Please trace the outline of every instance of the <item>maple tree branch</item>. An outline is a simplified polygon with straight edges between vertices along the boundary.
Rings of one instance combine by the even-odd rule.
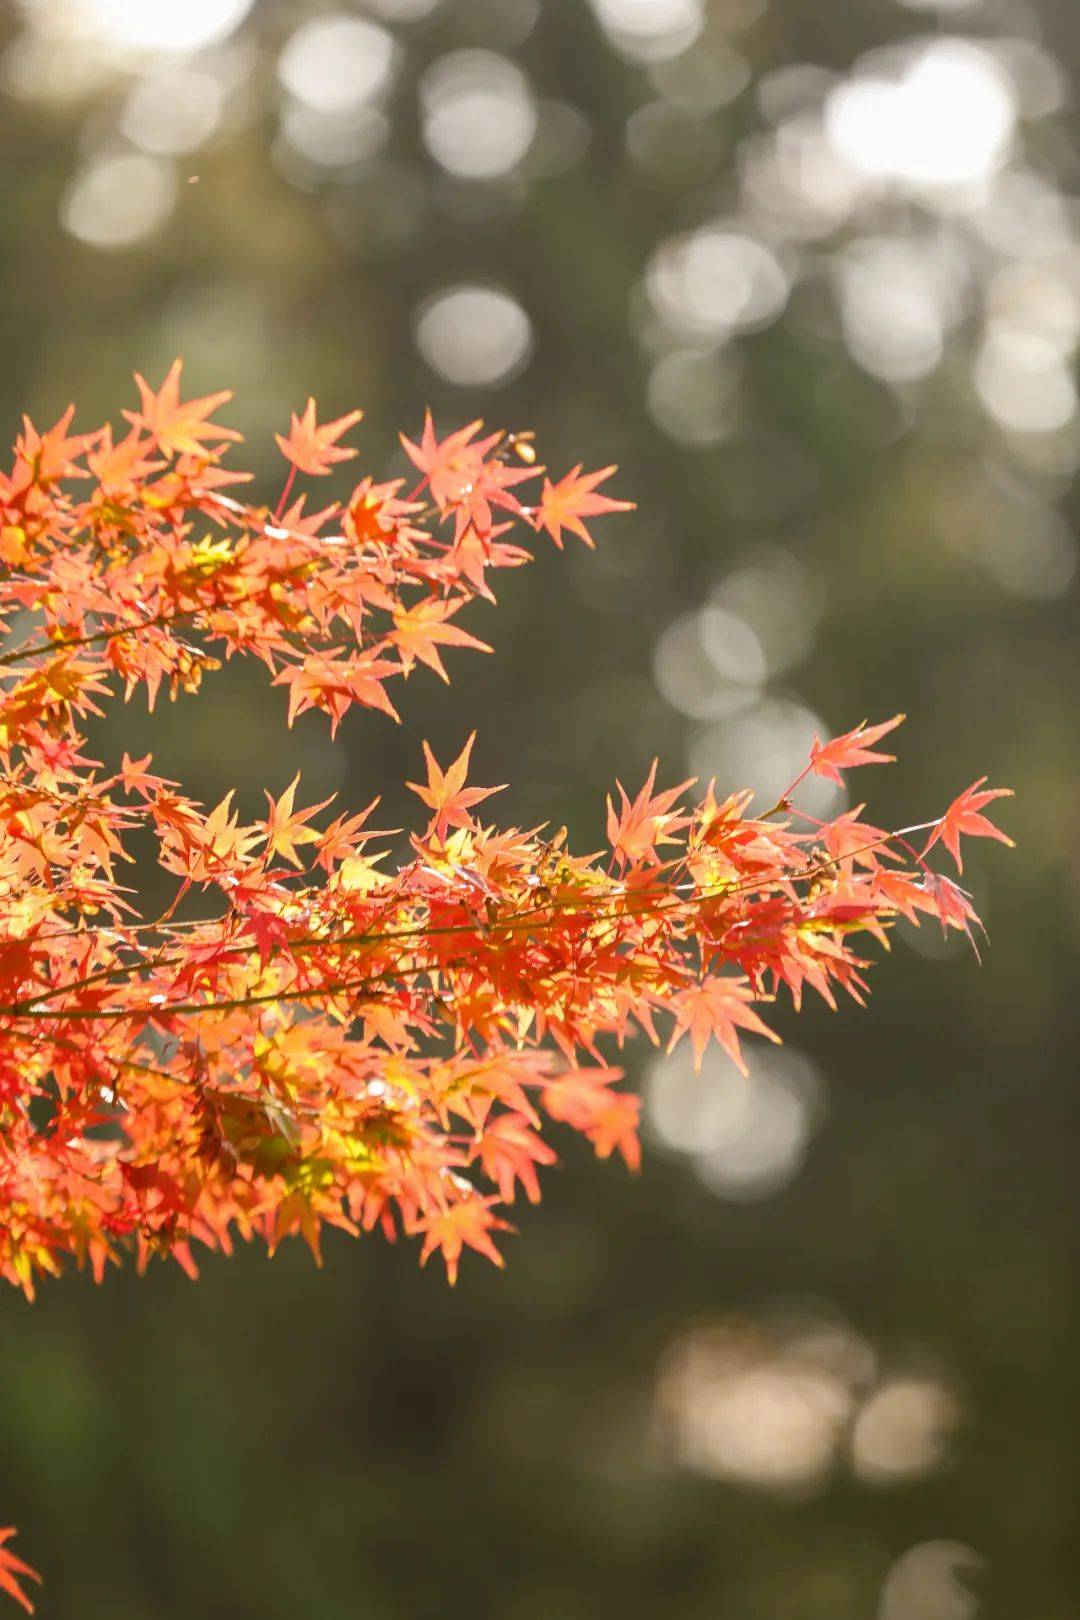
[[[321,807],[293,811],[294,784],[251,826],[225,800],[208,814],[138,764],[111,775],[81,754],[80,718],[122,687],[196,686],[207,651],[258,656],[290,691],[290,712],[323,707],[335,725],[352,706],[392,708],[383,684],[424,661],[441,673],[439,644],[477,645],[448,618],[488,589],[486,570],[527,561],[532,544],[494,544],[511,523],[592,542],[584,522],[629,505],[597,490],[614,469],[572,471],[522,500],[514,487],[543,473],[528,439],[469,425],[438,440],[429,414],[409,454],[423,476],[406,502],[401,479],[378,485],[368,477],[316,517],[284,517],[300,470],[317,475],[355,452],[336,447],[358,412],[319,425],[313,399],[279,442],[291,463],[274,516],[213,489],[233,476],[216,468],[233,433],[210,420],[227,393],[182,402],[178,361],[155,392],[142,377],[129,435],[69,436],[70,411],[44,435],[26,423],[6,487],[23,504],[31,533],[6,534],[6,552],[29,558],[27,575],[0,583],[0,629],[18,609],[25,640],[0,652],[0,712],[8,781],[0,792],[4,896],[0,905],[0,1044],[9,1043],[0,1110],[0,1275],[27,1291],[66,1256],[103,1266],[119,1232],[173,1254],[194,1230],[207,1245],[226,1247],[231,1225],[275,1241],[296,1229],[315,1247],[327,1221],[424,1232],[423,1258],[441,1248],[452,1282],[464,1245],[500,1261],[491,1240],[518,1181],[533,1198],[536,1168],[551,1150],[514,1137],[530,1107],[521,1090],[564,1058],[545,1112],[636,1165],[638,1100],[607,1089],[620,1073],[602,1064],[596,1043],[669,1014],[699,1054],[712,1038],[737,1055],[740,1032],[770,1033],[752,1008],[780,987],[861,990],[863,963],[848,936],[883,932],[900,915],[967,929],[971,897],[928,869],[900,829],[846,849],[867,830],[772,823],[801,779],[886,759],[872,747],[901,717],[813,745],[809,766],[764,818],[748,816],[749,794],[675,809],[689,784],[654,794],[655,777],[608,822],[612,861],[576,860],[536,829],[501,836],[462,813],[492,790],[465,786],[470,744],[445,772],[427,749],[430,827],[382,888],[346,883],[337,863],[366,850],[365,814],[300,832]],[[311,1130],[316,1178],[291,1180],[271,1156],[225,1190],[204,1161],[203,1083],[207,1075],[243,1105],[284,1090]],[[371,1076],[407,1092],[417,1112],[394,1146],[396,1165],[368,1163],[340,1126]],[[132,827],[149,833],[180,889],[160,917],[124,924],[133,907],[113,872]],[[1005,838],[978,812],[1002,793],[978,782],[931,828],[960,868],[959,834]],[[223,916],[175,921],[180,900],[196,886]],[[98,486],[82,504],[61,487],[84,460]],[[124,1152],[92,1130],[119,1098],[114,1124]],[[905,854],[891,866],[864,853],[894,842]],[[475,1158],[495,1197],[459,1174]],[[443,836],[454,825],[477,839],[473,854]],[[131,651],[66,655],[140,637]],[[224,537],[193,538],[202,519]],[[450,1116],[469,1121],[468,1146]]]
[[[310,935],[284,941],[290,952],[308,954],[319,949],[330,951],[353,945],[370,945],[372,952],[381,945],[469,934],[487,937],[504,933],[534,933],[541,938],[549,925],[532,920],[582,908],[582,921],[589,925],[685,913],[691,916],[698,907],[711,901],[778,887],[775,880],[766,885],[755,879],[719,885],[713,889],[693,889],[687,896],[672,896],[668,884],[651,890],[661,897],[656,905],[634,906],[631,902],[649,891],[637,890],[625,896],[611,896],[606,909],[591,898],[552,900],[499,919],[477,917],[467,922],[336,936]],[[53,986],[8,1007],[0,1007],[0,1017],[49,1016],[61,1017],[136,1016],[144,1009],[121,1010],[109,1009],[44,1009],[44,1003],[102,983],[120,982],[141,973],[152,975],[189,961],[189,954],[127,964],[119,964],[65,985]],[[856,856],[898,841],[912,852],[905,835],[937,826],[935,821],[901,829],[790,874],[790,882],[806,883]],[[254,941],[223,946],[213,954],[216,962],[257,954],[262,948]],[[209,1003],[156,1006],[155,1013],[217,1010]],[[449,964],[430,962],[408,972],[438,971]],[[289,995],[265,994],[257,1000],[291,999]],[[214,920],[177,926],[214,927]],[[257,1004],[250,1000],[228,1004],[236,1006]],[[72,935],[91,934],[90,930],[72,930]],[[336,993],[326,987],[319,994]]]
[[[282,1002],[301,1002],[348,994],[375,984],[455,969],[468,965],[467,958],[439,964],[425,963],[410,967],[393,968],[361,979],[339,981],[324,985],[254,993],[210,1002],[153,1003],[152,999],[146,1004],[135,1007],[54,1009],[18,1011],[13,1007],[0,1007],[0,1016],[54,1020],[58,1022],[83,1021],[123,1022],[132,1019],[144,1019],[149,1022],[180,1016],[233,1011]]]
[[[107,630],[96,631],[77,637],[70,637],[23,647],[11,653],[0,655],[0,666],[9,666],[22,660],[56,652],[61,652],[99,643],[107,644],[119,638],[195,616],[210,609],[196,607],[169,614],[160,614]]]

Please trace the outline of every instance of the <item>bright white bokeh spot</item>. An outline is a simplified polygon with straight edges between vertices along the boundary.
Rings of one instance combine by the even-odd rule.
[[[740,370],[733,356],[717,350],[678,350],[661,357],[655,364],[650,375],[647,392],[649,410],[658,426],[675,441],[691,447],[704,447],[720,442],[731,423],[732,407],[739,388]]]
[[[936,254],[931,244],[924,245],[898,237],[864,238],[852,244],[837,261],[843,334],[852,356],[866,371],[891,383],[904,383],[931,373],[942,359],[946,333],[964,313],[966,294],[964,264]]]
[[[287,42],[279,58],[278,73],[283,86],[302,104],[321,114],[345,114],[379,97],[388,87],[396,65],[397,48],[391,35],[380,26],[357,17],[334,15],[319,18],[300,27]]]
[[[691,341],[723,337],[737,331],[761,328],[777,317],[787,303],[790,281],[777,256],[760,240],[743,232],[716,226],[709,226],[665,242],[654,255],[646,274],[646,290],[656,311],[677,335]]]
[[[703,1057],[700,1072],[696,1070],[692,1051],[685,1041],[672,1053],[659,1056],[649,1064],[645,1082],[645,1118],[651,1135],[671,1151],[689,1155],[729,1139],[743,1112],[745,1078],[722,1050],[710,1046]]]
[[[992,329],[977,356],[974,372],[975,387],[985,409],[1006,429],[1023,434],[1051,434],[1071,424],[1077,412],[1077,393],[1070,367],[1065,364],[1055,346],[1039,337]]]
[[[813,1483],[828,1470],[837,1433],[847,1419],[851,1403],[841,1382],[821,1372],[766,1365],[746,1369],[715,1382],[699,1399],[696,1423],[682,1446],[683,1461],[702,1472],[755,1485],[792,1488]]]
[[[798,112],[784,119],[772,133],[761,133],[743,142],[742,159],[744,196],[764,219],[786,237],[811,240],[837,230],[856,207],[866,187],[865,179],[853,171],[825,138],[819,116],[811,112]]]
[[[419,20],[429,15],[441,4],[441,0],[367,0],[367,9],[389,22],[409,22]]]
[[[289,148],[317,169],[333,170],[368,162],[382,150],[389,138],[390,126],[385,114],[375,107],[363,106],[346,113],[320,113],[309,107],[295,103],[284,109],[281,122],[282,135]]]
[[[758,810],[768,809],[806,767],[815,736],[827,737],[835,733],[819,716],[792,699],[767,697],[740,715],[699,730],[690,740],[689,761],[692,773],[706,782],[712,777],[732,788],[753,788]],[[845,808],[846,790],[822,777],[810,775],[794,794],[797,806],[824,819]]]
[[[251,9],[254,0],[75,0],[74,13],[81,14],[91,31],[122,49],[192,52],[224,39],[233,33]]]
[[[199,148],[218,128],[224,109],[224,88],[211,73],[194,68],[175,68],[140,79],[129,94],[121,116],[121,132],[135,145],[150,154],[161,156],[187,154]]]
[[[759,546],[748,561],[727,574],[713,593],[712,601],[747,624],[757,638],[769,677],[785,672],[809,656],[815,645],[817,627],[824,608],[824,594],[820,584],[794,555],[779,546]]]
[[[826,103],[826,131],[836,151],[855,171],[880,180],[927,188],[968,186],[991,178],[1007,159],[1015,128],[1017,112],[1015,91],[996,57],[961,38],[933,42],[920,49],[897,79],[858,73],[831,92]]]
[[[759,639],[751,627],[740,617],[711,602],[699,614],[700,635],[703,647],[721,676],[729,682],[757,688],[763,684],[767,673],[767,664]]]
[[[612,42],[629,56],[648,61],[662,61],[678,56],[695,42],[703,29],[705,18],[705,0],[592,0],[593,9]]]
[[[695,1327],[671,1343],[658,1370],[657,1413],[680,1464],[696,1472],[756,1488],[801,1492],[821,1486],[833,1465],[853,1409],[857,1389],[873,1371],[873,1355],[868,1346],[841,1323],[814,1321],[771,1330],[735,1320],[719,1327]]]
[[[852,1468],[858,1477],[870,1483],[887,1484],[926,1475],[942,1460],[950,1434],[959,1420],[959,1407],[953,1395],[941,1385],[928,1379],[897,1378],[883,1384],[870,1395],[858,1413],[850,1441]]]
[[[699,612],[692,612],[664,630],[653,654],[653,675],[662,698],[687,719],[729,719],[748,710],[758,697],[764,670],[764,657],[751,632],[742,642],[751,654],[742,670],[742,679],[732,680],[720,670],[703,638],[703,617]]]
[[[922,1543],[911,1548],[899,1558],[889,1571],[882,1588],[877,1620],[973,1620],[982,1605],[964,1578],[980,1572],[986,1562],[973,1549],[961,1543],[941,1540]]]
[[[1080,253],[1073,249],[1036,261],[1013,261],[995,272],[986,290],[986,308],[991,325],[996,332],[1042,340],[1050,352],[1063,359],[1074,354],[1080,340]]]
[[[703,1055],[700,1072],[695,1071],[692,1049],[685,1043],[651,1063],[646,1082],[646,1119],[651,1133],[668,1148],[689,1155],[699,1179],[715,1194],[733,1201],[757,1200],[773,1195],[790,1182],[801,1167],[811,1135],[821,1116],[823,1095],[819,1075],[807,1058],[787,1048],[780,1052],[753,1042],[746,1047],[749,1072],[745,1076],[723,1050],[711,1045]]]
[[[441,291],[423,305],[414,324],[418,349],[430,366],[448,381],[461,386],[494,386],[507,382],[524,364],[532,348],[532,328],[527,314],[515,299],[500,289],[481,286],[461,286]]]
[[[712,604],[699,612],[686,615],[669,626],[659,638],[654,653],[654,678],[663,698],[675,709],[692,719],[717,721],[746,711],[758,697],[766,676],[766,661],[758,638],[746,622]]]
[[[1070,202],[1040,174],[1014,165],[998,176],[985,199],[967,215],[968,220],[983,242],[997,253],[1020,258],[1075,251]]]
[[[442,57],[424,75],[420,84],[424,141],[435,160],[450,173],[469,180],[492,180],[510,172],[525,158],[537,132],[538,112],[527,78],[512,62],[496,53],[483,50],[461,50]]]
[[[60,214],[62,224],[69,233],[90,246],[103,249],[125,248],[147,239],[163,226],[176,202],[177,186],[171,165],[143,154],[128,153],[98,158],[74,178],[62,202]]]
[[[802,1164],[810,1134],[809,1108],[799,1092],[783,1083],[767,1068],[762,1068],[747,1087],[729,1138],[709,1149],[695,1154],[692,1161],[699,1179],[712,1192],[731,1201],[753,1201],[774,1195],[790,1182]]]

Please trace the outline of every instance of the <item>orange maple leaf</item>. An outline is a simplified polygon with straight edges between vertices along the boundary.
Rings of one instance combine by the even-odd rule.
[[[294,811],[294,797],[300,778],[299,771],[277,801],[267,792],[269,811],[266,821],[266,854],[269,859],[276,854],[300,869],[305,864],[297,852],[297,845],[317,843],[320,836],[318,831],[304,824],[330,803],[329,799],[301,811]]]
[[[745,1075],[747,1071],[741,1051],[738,1033],[739,1028],[761,1035],[778,1044],[780,1039],[754,1012],[751,1004],[757,997],[746,980],[729,977],[712,976],[679,993],[673,1002],[676,1024],[668,1049],[672,1049],[684,1033],[689,1032],[695,1056],[695,1066],[698,1070],[710,1037],[716,1039]]]
[[[40,1584],[42,1579],[38,1572],[2,1545],[18,1533],[14,1527],[0,1528],[0,1590],[15,1599],[27,1613],[32,1614],[36,1611],[17,1577],[28,1578]]]
[[[461,601],[448,601],[428,597],[408,609],[395,614],[392,638],[401,658],[404,674],[409,674],[417,660],[431,668],[444,682],[449,683],[449,677],[439,655],[438,645],[465,647],[486,652],[492,651],[491,647],[460,627],[447,621],[464,605]]]
[[[473,442],[484,424],[479,419],[451,433],[441,441],[437,437],[431,413],[427,410],[420,444],[415,443],[401,433],[400,438],[403,447],[414,464],[424,475],[436,502],[441,505],[460,496],[464,485],[474,482],[488,452],[498,443],[499,436],[496,432],[481,441]]]
[[[297,716],[313,708],[321,708],[330,715],[332,734],[336,732],[340,720],[353,704],[379,709],[395,720],[400,718],[384,689],[383,682],[398,671],[398,665],[363,653],[357,656],[341,657],[335,652],[308,654],[297,664],[287,666],[276,675],[274,684],[289,687],[288,724],[292,726]]]
[[[155,393],[142,376],[137,373],[135,378],[140,394],[140,411],[123,411],[125,418],[136,427],[142,427],[152,436],[163,453],[169,456],[185,452],[196,455],[205,455],[211,442],[242,441],[242,434],[209,421],[212,414],[234,397],[230,389],[181,403],[179,391],[183,362],[178,358],[172,364],[159,390]]]
[[[148,458],[145,452],[152,447],[152,440],[144,438],[139,425],[133,425],[125,437],[118,443],[114,443],[111,426],[105,426],[96,447],[87,457],[88,468],[98,482],[102,495],[108,497],[129,492],[140,480],[145,481],[150,473],[157,471],[166,466],[164,462]]]
[[[318,426],[316,416],[316,401],[309,397],[302,416],[292,413],[288,437],[275,434],[275,439],[282,453],[298,471],[314,476],[328,475],[334,464],[353,458],[357,453],[355,449],[339,447],[336,442],[363,417],[361,410],[353,410],[333,421]]]
[[[74,417],[75,407],[70,404],[53,427],[44,433],[39,433],[27,415],[23,417],[24,432],[16,441],[16,452],[24,464],[22,479],[17,473],[14,482],[14,488],[31,478],[40,485],[50,484],[60,479],[76,476],[82,477],[86,474],[76,465],[76,461],[93,443],[97,436],[92,434],[68,436],[68,430]]]
[[[617,511],[632,510],[635,504],[596,493],[597,486],[617,471],[614,465],[583,475],[581,463],[555,484],[545,478],[536,518],[536,527],[545,529],[558,547],[562,547],[562,529],[567,528],[591,547],[595,544],[584,522],[585,518]]]
[[[449,826],[469,827],[473,819],[468,812],[472,807],[503,788],[506,784],[488,788],[468,788],[464,786],[467,776],[469,762],[476,735],[473,731],[456,760],[443,772],[437,763],[427,742],[422,743],[428,771],[427,785],[406,783],[434,813],[430,830],[441,840]]]
[[[509,465],[495,452],[504,436],[498,432],[476,440],[484,424],[479,419],[439,440],[429,410],[419,445],[401,435],[402,447],[424,476],[413,497],[426,485],[441,513],[451,508],[455,516],[455,542],[459,542],[470,525],[484,539],[493,538],[493,508],[499,507],[520,516],[524,510],[512,492],[512,487],[535,475],[538,469]]]
[[[811,751],[810,771],[843,785],[840,770],[869,764],[894,762],[896,756],[872,751],[872,744],[902,723],[905,718],[904,714],[897,714],[888,721],[870,726],[866,723],[836,738],[824,743],[816,735]]]
[[[1012,796],[1011,789],[982,790],[982,784],[988,779],[984,776],[972,784],[954,800],[932,832],[923,851],[924,856],[940,838],[956,863],[959,873],[963,871],[960,843],[961,835],[971,837],[989,837],[1015,848],[1014,841],[980,813],[988,804],[999,798]]]
[[[599,1158],[606,1159],[617,1149],[631,1171],[639,1169],[641,1156],[638,1134],[641,1100],[633,1094],[610,1089],[624,1076],[621,1068],[579,1068],[565,1072],[546,1084],[543,1091],[543,1107],[551,1118],[563,1122],[580,1131],[590,1142]]]
[[[528,1120],[519,1113],[509,1112],[496,1117],[479,1138],[472,1151],[473,1157],[479,1159],[486,1175],[498,1186],[500,1197],[505,1204],[514,1201],[515,1181],[520,1181],[529,1201],[534,1204],[540,1202],[540,1187],[536,1172],[536,1165],[553,1165],[556,1161],[556,1154],[529,1125]]]
[[[607,834],[615,856],[621,865],[643,861],[658,864],[657,850],[657,845],[673,842],[673,834],[689,824],[689,818],[679,814],[673,808],[686,789],[693,785],[694,779],[689,779],[652,797],[658,762],[654,760],[645,784],[631,804],[621,783],[616,784],[622,802],[617,812],[609,794],[607,798]]]
[[[498,1201],[495,1197],[484,1198],[474,1195],[446,1207],[420,1221],[417,1228],[426,1234],[419,1261],[424,1264],[433,1252],[441,1251],[451,1286],[456,1283],[460,1257],[466,1244],[501,1268],[505,1262],[489,1236],[493,1230],[512,1230],[508,1223],[493,1214],[491,1206]]]

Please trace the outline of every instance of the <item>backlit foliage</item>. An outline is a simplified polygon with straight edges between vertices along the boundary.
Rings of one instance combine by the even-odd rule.
[[[207,812],[137,759],[110,775],[84,753],[79,723],[118,694],[195,691],[224,656],[254,654],[288,693],[288,716],[323,708],[334,726],[357,703],[396,716],[392,692],[418,661],[445,678],[444,649],[484,646],[457,621],[497,569],[524,564],[534,531],[590,537],[584,521],[624,505],[597,492],[607,473],[543,479],[528,441],[470,426],[439,440],[429,417],[418,444],[403,441],[421,476],[415,490],[362,478],[346,502],[309,515],[302,497],[272,515],[225,492],[245,480],[223,462],[236,433],[213,421],[227,394],[182,403],[178,364],[155,394],[142,379],[127,430],[71,435],[71,411],[45,435],[27,423],[3,482],[0,732],[5,768],[0,829],[0,1271],[26,1291],[70,1256],[101,1271],[129,1245],[141,1260],[166,1252],[194,1271],[192,1243],[228,1248],[234,1236],[303,1234],[316,1252],[323,1224],[422,1235],[422,1257],[440,1250],[453,1280],[463,1244],[498,1259],[493,1239],[518,1182],[536,1199],[536,1166],[551,1161],[541,1121],[556,1118],[637,1165],[637,1105],[602,1052],[634,1030],[703,1047],[716,1038],[739,1060],[739,1031],[769,1035],[756,1007],[778,991],[863,992],[855,935],[883,935],[897,914],[969,929],[970,900],[910,846],[850,812],[823,826],[793,813],[788,800],[754,816],[748,793],[687,799],[692,782],[657,791],[654,770],[639,793],[608,802],[607,850],[581,858],[543,830],[495,830],[480,815],[494,789],[466,785],[472,739],[444,770],[426,745],[411,859],[390,873],[371,814],[297,806],[295,780],[260,820],[241,824],[229,797]],[[177,900],[157,921],[137,917],[117,875],[135,829],[150,828]],[[319,475],[355,453],[338,444],[359,413],[320,427],[311,401],[279,444],[293,474]],[[815,746],[808,770],[838,779],[841,769],[890,758],[874,749],[897,719]],[[980,812],[993,796],[974,788],[927,830],[959,859],[959,834],[999,834]],[[175,913],[191,888],[218,896],[214,921],[179,921]]]
[[[638,1104],[611,1061],[627,1035],[723,1046],[739,1062],[742,1032],[773,1038],[760,1008],[779,994],[863,997],[866,941],[901,916],[971,931],[976,919],[967,894],[923,858],[940,839],[960,867],[959,836],[1003,836],[981,813],[996,795],[975,784],[939,820],[891,835],[851,811],[821,825],[781,802],[752,812],[750,793],[656,786],[656,766],[639,792],[609,799],[605,849],[576,856],[563,833],[488,824],[490,788],[468,784],[471,741],[446,765],[424,744],[410,857],[392,870],[374,807],[299,806],[295,780],[260,820],[242,823],[229,797],[207,811],[137,758],[111,773],[85,753],[84,721],[120,696],[194,693],[225,658],[253,655],[284,690],[288,718],[319,708],[333,727],[357,704],[396,718],[402,679],[422,663],[444,679],[447,650],[485,647],[460,621],[500,569],[522,566],[537,535],[590,537],[587,523],[626,504],[601,492],[611,470],[547,478],[526,435],[485,434],[477,422],[440,439],[429,417],[417,442],[402,440],[418,481],[359,479],[347,500],[313,512],[292,485],[356,455],[340,443],[359,413],[320,425],[312,401],[278,440],[289,474],[276,512],[239,496],[247,478],[228,461],[239,434],[214,420],[228,394],[183,402],[178,363],[156,392],[142,380],[125,429],[73,434],[71,411],[45,434],[26,423],[0,487],[0,751],[0,1274],[33,1297],[36,1280],[72,1258],[100,1275],[124,1253],[171,1256],[194,1275],[197,1249],[301,1233],[317,1256],[323,1227],[413,1235],[455,1275],[466,1246],[501,1264],[497,1242],[518,1187],[535,1203],[553,1120],[638,1166]],[[134,836],[149,833],[176,895],[163,917],[140,917],[122,880]],[[888,757],[876,746],[900,718],[815,745],[806,771],[828,776]],[[18,1597],[19,1560],[0,1552],[0,1588]],[[214,897],[212,921],[184,916],[192,892]]]
[[[5,769],[0,827],[0,1271],[26,1291],[69,1256],[101,1272],[124,1249],[169,1254],[194,1271],[192,1243],[228,1248],[235,1233],[274,1244],[296,1230],[317,1250],[322,1225],[415,1234],[455,1272],[463,1244],[498,1258],[493,1240],[518,1182],[536,1199],[536,1166],[551,1161],[541,1122],[556,1118],[637,1165],[637,1104],[603,1054],[637,1028],[653,1039],[718,1040],[739,1060],[739,1031],[769,1035],[756,1007],[778,991],[862,994],[864,966],[853,939],[923,913],[965,930],[975,920],[968,897],[901,838],[848,813],[823,826],[781,804],[754,816],[747,792],[687,800],[693,783],[657,790],[654,770],[640,792],[608,801],[607,850],[575,857],[561,832],[498,830],[481,819],[493,789],[466,785],[472,739],[445,769],[426,745],[411,859],[391,873],[371,813],[297,806],[295,781],[258,821],[241,823],[229,797],[207,812],[137,759],[110,775],[84,753],[79,724],[118,694],[194,691],[225,656],[254,654],[287,692],[289,717],[323,708],[334,727],[353,704],[395,714],[394,689],[419,661],[445,678],[445,649],[484,646],[457,621],[497,569],[524,564],[534,531],[590,537],[584,521],[624,505],[597,492],[606,473],[543,478],[528,441],[470,426],[439,440],[430,419],[408,452],[421,474],[415,490],[362,478],[345,504],[308,514],[303,497],[271,514],[226,492],[245,480],[223,462],[236,433],[213,421],[227,394],[182,403],[178,364],[155,394],[142,379],[126,433],[71,434],[71,412],[44,435],[27,423],[3,482],[0,727]],[[177,899],[157,921],[137,917],[118,876],[137,828],[150,829]],[[311,401],[279,445],[294,471],[316,476],[355,453],[338,444],[359,413],[320,427]],[[814,747],[808,770],[838,779],[842,769],[892,757],[874,750],[897,719]],[[926,830],[959,860],[959,834],[999,834],[980,812],[993,796],[974,788]],[[175,914],[192,888],[218,896],[214,921],[180,921]]]

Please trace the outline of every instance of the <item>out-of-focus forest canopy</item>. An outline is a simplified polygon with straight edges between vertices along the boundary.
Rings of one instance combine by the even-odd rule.
[[[597,553],[548,551],[468,625],[497,651],[456,657],[449,689],[421,673],[403,694],[405,724],[350,717],[334,743],[315,716],[286,733],[281,695],[241,669],[152,718],[135,706],[113,718],[103,748],[146,752],[208,802],[236,784],[249,811],[301,769],[305,795],[357,808],[379,790],[396,817],[424,735],[444,758],[477,726],[476,779],[511,782],[499,818],[569,825],[579,847],[594,847],[612,778],[636,785],[656,753],[670,782],[691,772],[773,797],[821,734],[907,710],[900,767],[856,780],[881,826],[922,821],[983,771],[1020,791],[1005,820],[1020,849],[973,846],[966,873],[992,937],[981,970],[967,951],[901,930],[868,1012],[811,1008],[782,1050],[758,1052],[748,1082],[718,1056],[695,1079],[680,1057],[632,1056],[646,1099],[647,1157],[640,1179],[571,1152],[509,1244],[507,1273],[469,1264],[455,1293],[404,1244],[331,1242],[320,1274],[305,1249],[208,1261],[196,1287],[175,1267],[53,1285],[32,1309],[13,1293],[0,1300],[0,1510],[49,1579],[40,1610],[52,1620],[405,1620],[438,1615],[490,1620],[1071,1620],[1080,1610],[1077,1315],[1078,545],[1080,240],[1074,76],[1080,27],[1073,0],[29,0],[5,6],[0,32],[2,420],[9,440],[25,407],[42,424],[74,397],[88,426],[128,402],[134,368],[156,381],[179,352],[194,393],[230,386],[269,500],[281,476],[270,436],[312,392],[328,417],[362,404],[361,463],[379,476],[402,468],[396,430],[471,420],[536,429],[550,466],[615,462],[637,512],[606,524]]]

